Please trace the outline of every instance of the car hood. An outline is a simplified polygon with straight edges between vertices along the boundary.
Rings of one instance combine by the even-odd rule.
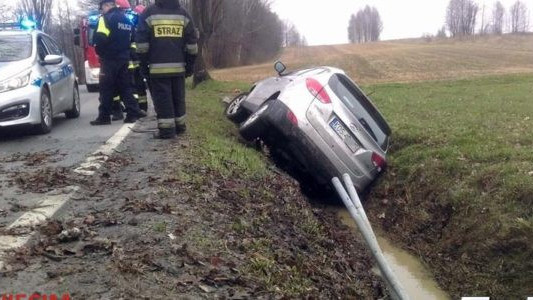
[[[32,66],[31,60],[20,60],[22,61],[6,62],[0,62],[0,81],[2,81],[10,78],[28,69]]]

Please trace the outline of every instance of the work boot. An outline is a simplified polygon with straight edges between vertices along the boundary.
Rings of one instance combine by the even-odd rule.
[[[153,134],[154,139],[172,139],[176,137],[176,133],[174,128],[163,128],[165,129],[160,129],[156,132]]]
[[[111,119],[109,117],[105,118],[106,117],[100,117],[100,116],[94,120],[89,123],[93,126],[107,125],[111,125]]]
[[[176,128],[175,130],[177,135],[180,135],[186,132],[187,127],[186,124],[182,124],[180,125],[176,124]]]
[[[114,111],[112,117],[112,121],[117,121],[122,120],[124,119],[124,115],[122,111]]]
[[[133,116],[130,114],[128,114],[124,120],[124,123],[135,123],[139,118],[140,117],[134,116]]]
[[[147,116],[147,113],[145,111],[141,110],[139,110],[138,112],[137,110],[136,117],[140,119],[141,118],[143,118]]]

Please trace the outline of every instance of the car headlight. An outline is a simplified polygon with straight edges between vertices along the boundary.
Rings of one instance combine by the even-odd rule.
[[[30,81],[31,70],[28,70],[18,75],[8,79],[1,82],[0,83],[0,93],[24,87],[28,85]]]

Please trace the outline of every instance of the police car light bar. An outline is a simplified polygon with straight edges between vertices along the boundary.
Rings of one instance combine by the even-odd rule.
[[[23,18],[18,22],[4,23],[0,23],[0,29],[3,30],[29,30],[36,29],[36,22],[27,18]]]
[[[23,29],[28,30],[35,29],[37,26],[36,22],[30,19],[25,18],[20,21],[20,27]]]
[[[12,22],[14,23],[0,23],[0,30],[4,30],[11,29],[9,30],[16,29],[20,29],[20,24],[18,23]]]

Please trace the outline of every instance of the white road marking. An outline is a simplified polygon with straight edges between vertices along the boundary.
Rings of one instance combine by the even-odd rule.
[[[48,194],[45,199],[38,204],[34,209],[25,213],[14,222],[7,227],[7,231],[19,228],[32,227],[42,223],[51,217],[69,201],[80,187],[72,186],[67,194],[53,195]],[[103,165],[132,130],[132,124],[124,124],[109,140],[90,156],[79,167],[74,170],[76,173],[89,176],[94,174]],[[5,269],[5,264],[2,260],[5,252],[24,246],[34,234],[34,232],[22,235],[0,235],[0,270]]]
[[[131,124],[124,124],[109,140],[89,157],[80,166],[73,171],[76,173],[89,176],[94,174],[102,165],[113,153],[114,149],[123,141],[132,130]]]

